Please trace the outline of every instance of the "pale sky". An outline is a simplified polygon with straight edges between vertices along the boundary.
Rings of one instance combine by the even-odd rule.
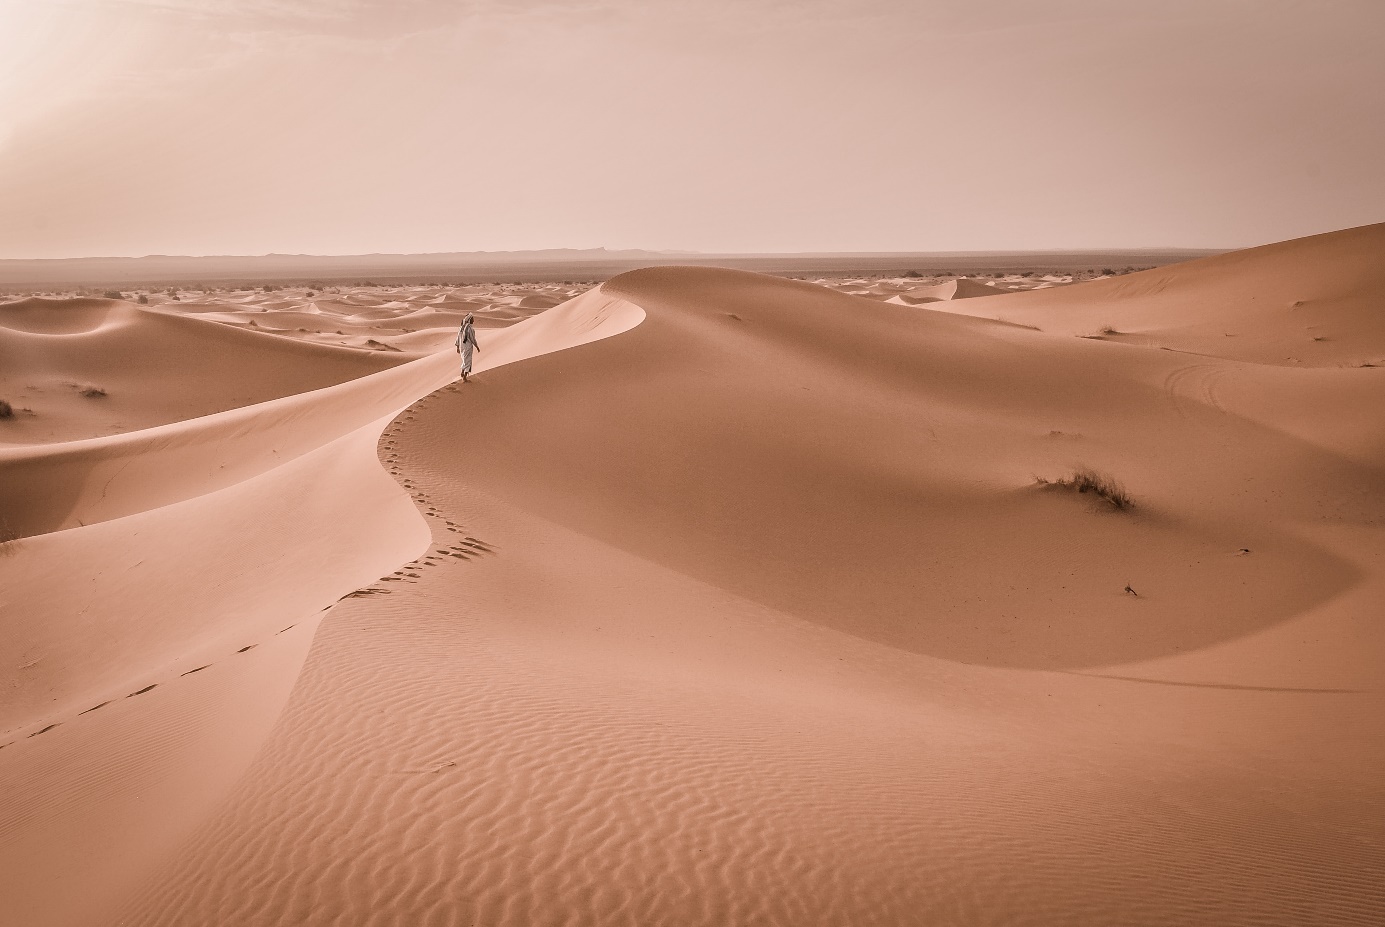
[[[424,252],[594,246],[736,252],[990,250],[1150,246],[1237,247],[1385,220],[1385,0],[570,0],[0,0],[0,258],[96,255]]]

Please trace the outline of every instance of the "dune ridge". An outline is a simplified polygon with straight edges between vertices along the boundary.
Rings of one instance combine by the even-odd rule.
[[[186,835],[250,761],[282,710],[324,610],[419,554],[429,541],[426,523],[376,457],[380,433],[402,409],[456,377],[456,355],[436,354],[324,387],[119,435],[0,449],[0,501],[11,537],[0,549],[0,664],[8,669],[0,718],[0,776],[13,787],[0,805],[0,865],[16,882],[6,890],[6,908],[30,923],[90,922],[130,877]],[[610,334],[639,321],[640,312],[595,295],[485,341],[489,367]],[[231,331],[232,338],[255,338],[272,359],[282,349],[297,359],[351,352]],[[56,891],[72,858],[83,858],[88,890],[74,897]],[[146,820],[143,781],[154,781],[169,811]],[[210,321],[196,324],[214,345],[227,329]],[[119,857],[99,851],[114,842],[130,848]],[[113,311],[138,320],[142,314],[117,305]]]

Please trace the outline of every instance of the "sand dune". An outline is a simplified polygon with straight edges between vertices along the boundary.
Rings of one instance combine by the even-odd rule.
[[[887,301],[900,303],[906,305],[917,305],[931,302],[999,295],[1005,293],[1002,289],[981,281],[968,278],[959,278],[927,286],[913,287],[891,296]]]
[[[381,370],[400,361],[363,353],[324,349],[211,324],[205,317],[169,315],[121,301],[88,299],[50,300],[32,298],[0,304],[0,396],[21,412],[0,429],[0,446],[63,442],[138,430],[313,390]]]
[[[100,435],[73,405],[70,438],[17,437],[0,454],[0,505],[19,540],[0,546],[5,691],[0,756],[0,871],[15,874],[3,900],[27,924],[1303,924],[1374,924],[1385,918],[1381,629],[1376,618],[1385,587],[1385,376],[1353,365],[1380,352],[1382,225],[1073,286],[1009,294],[912,304],[921,287],[880,282],[860,294],[737,271],[682,267],[638,270],[510,325],[551,295],[428,293],[177,304],[142,312],[125,303],[0,306],[11,337],[93,339],[114,325],[180,357],[243,341],[271,368],[291,357],[304,386],[199,385],[177,410],[151,399],[127,434]],[[474,380],[455,385],[449,333],[459,296],[493,307]],[[1132,503],[1121,508],[1067,483],[1084,466],[1121,481]],[[1319,356],[1287,363],[1305,311],[1333,331]],[[52,348],[67,377],[92,375],[76,348]]]
[[[1009,320],[1037,325],[1048,331],[1121,340],[1126,342],[1267,364],[1298,366],[1340,366],[1385,365],[1385,314],[1379,310],[1380,294],[1385,291],[1385,223],[1221,255],[1089,283],[1079,288],[1040,290],[1015,298],[968,303],[955,311],[984,316],[1003,311]]]

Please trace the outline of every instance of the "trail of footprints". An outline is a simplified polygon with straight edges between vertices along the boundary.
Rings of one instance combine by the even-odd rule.
[[[399,418],[383,433],[381,443],[381,458],[388,470],[409,493],[415,503],[426,517],[442,520],[443,531],[460,536],[456,543],[445,547],[437,547],[426,554],[406,564],[391,574],[381,578],[380,582],[411,582],[422,578],[418,570],[448,562],[449,558],[469,560],[482,556],[495,554],[496,550],[492,545],[465,533],[463,526],[445,518],[444,513],[420,487],[415,481],[406,476],[400,466],[395,435],[398,429],[415,417],[411,410]],[[352,592],[349,597],[389,594],[390,590],[380,586],[371,586]],[[423,407],[439,394],[435,393],[415,404],[411,409]],[[452,385],[439,392],[457,392],[459,387]]]
[[[390,472],[410,493],[412,498],[428,517],[442,520],[444,531],[460,536],[456,543],[445,547],[435,547],[428,553],[406,564],[392,574],[383,577],[378,582],[412,582],[423,578],[419,570],[450,562],[454,559],[468,561],[478,557],[496,554],[496,549],[492,545],[464,533],[462,526],[444,518],[443,513],[413,480],[404,477],[399,465],[393,434],[397,427],[415,417],[407,412],[383,433],[381,446],[386,452],[382,458]],[[391,589],[373,585],[358,589],[337,600],[390,594]],[[107,706],[119,699],[110,699],[78,712],[77,716],[89,714]],[[61,726],[63,722],[55,722],[27,735],[24,739],[36,737]],[[133,698],[147,693],[160,686],[156,682],[128,694],[123,698]],[[211,667],[215,663],[207,663],[179,674],[180,678],[198,673]],[[259,646],[253,643],[237,649],[234,654],[243,654]],[[292,624],[276,632],[276,636],[294,628]],[[14,745],[18,739],[0,745],[1,749]],[[431,395],[415,405],[420,406],[429,401]],[[455,392],[458,387],[452,386],[445,390]]]
[[[76,713],[75,718],[91,713],[112,704],[120,699],[109,699]],[[23,739],[29,739],[48,732],[62,725],[64,722],[53,722],[38,730],[30,733]],[[138,689],[128,694],[123,698],[133,698],[147,693],[159,687],[158,682]],[[180,673],[179,677],[188,676],[205,670],[216,664],[208,663]],[[260,645],[253,643],[235,650],[235,654],[243,654]],[[275,636],[282,634],[296,626],[291,624],[275,633]],[[0,745],[0,750],[13,745],[19,740],[13,740]],[[333,606],[328,606],[321,611],[325,611]]]

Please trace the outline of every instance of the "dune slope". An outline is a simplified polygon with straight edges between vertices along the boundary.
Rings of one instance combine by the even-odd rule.
[[[278,719],[324,612],[427,547],[427,523],[381,467],[375,452],[381,431],[401,409],[456,377],[456,357],[440,353],[366,375],[248,405],[112,436],[0,450],[0,506],[8,533],[0,548],[0,732],[0,870],[6,873],[0,907],[26,924],[89,924],[177,846],[237,781]],[[639,310],[595,293],[526,326],[494,333],[484,352],[493,364],[590,340],[638,323]],[[331,383],[360,353],[238,332],[213,323],[166,328],[140,321],[142,337],[173,352],[184,347],[180,334],[204,335],[213,351],[227,339],[262,341],[259,364],[327,358],[318,368],[296,374],[304,384]],[[234,406],[241,383],[226,380],[211,404]],[[80,878],[82,892],[65,888]]]
[[[360,351],[348,351],[272,337],[209,322],[194,315],[174,315],[116,300],[31,298],[0,304],[0,397],[22,412],[0,423],[0,451],[9,446],[64,442],[134,431],[310,391],[395,366],[401,359]]]
[[[1288,366],[1323,367],[1385,365],[1385,314],[1380,301],[1385,292],[1385,227],[1384,223],[1234,252],[1079,285],[947,304],[950,311],[986,317],[1000,312],[1010,321],[1034,324],[1049,331],[1104,338],[1200,354]]]

